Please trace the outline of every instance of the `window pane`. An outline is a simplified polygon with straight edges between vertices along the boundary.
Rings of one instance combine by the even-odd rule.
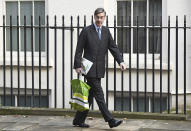
[[[130,111],[129,108],[129,97],[124,97],[123,104],[123,111]],[[122,98],[121,97],[117,97],[116,100],[116,110],[118,111],[122,111],[121,105],[122,101]]]
[[[43,28],[41,28],[41,51],[45,51],[45,29]],[[39,29],[35,29],[35,51],[39,51]]]
[[[10,95],[6,95],[5,97],[6,101],[5,106],[11,106],[11,96]],[[12,99],[12,106],[15,106],[15,96],[13,94]],[[4,100],[4,96],[1,96],[1,104],[3,104]]]
[[[137,33],[137,29],[133,29],[133,46],[134,44],[133,49],[133,53],[137,53],[137,51],[140,53],[145,53],[146,49],[146,33],[144,29],[143,28],[139,28],[138,30],[138,34]],[[137,40],[138,42],[138,51],[137,48]],[[138,35],[138,37],[136,36]]]
[[[31,21],[32,11],[33,13],[32,8],[32,2],[20,2],[20,17],[21,25],[24,25],[24,16],[26,16],[26,25],[31,25]]]
[[[143,97],[139,97],[139,112],[145,112],[145,98]],[[133,112],[137,112],[137,98],[135,97],[133,97]],[[146,106],[146,112],[149,112],[149,97],[147,97],[146,102],[147,103]]]
[[[20,2],[20,17],[21,25],[24,25],[24,16],[26,16],[26,25],[31,25],[31,21],[32,11],[33,13],[32,8],[32,2]],[[31,29],[27,28],[26,31],[26,49],[27,51],[31,51]],[[25,29],[21,28],[21,50],[24,51],[24,43],[25,45],[24,40],[24,30]]]
[[[133,2],[133,25],[136,26],[137,24],[137,15],[139,17],[138,20],[139,27],[140,26],[144,26],[145,22],[145,18],[147,9],[147,4],[146,0],[137,0]]]
[[[19,103],[20,108],[21,107],[25,107],[25,96],[20,96]],[[31,107],[31,96],[27,96],[26,99],[26,107]]]
[[[118,37],[117,41],[118,39],[117,43],[118,41],[118,46],[121,53],[123,50],[123,53],[129,53],[130,42],[131,44],[129,36],[130,30],[126,28],[123,28],[123,30],[120,28],[118,28],[117,31],[117,39]]]
[[[155,98],[154,103],[155,103],[154,106],[155,104],[154,108],[155,112],[160,112],[160,98]],[[162,111],[168,110],[167,109],[167,99],[168,98],[164,97],[162,99]],[[153,101],[152,103],[153,100],[151,96],[151,112],[153,108],[152,109]]]
[[[40,107],[48,107],[47,102],[47,97],[45,96],[41,96],[41,103]],[[39,107],[39,96],[35,96],[34,99],[34,105],[35,107]]]
[[[150,0],[149,5],[149,25],[152,26],[153,26],[153,22],[154,22],[154,26],[159,26],[160,24],[162,13],[162,0]],[[156,29],[149,29],[149,53],[152,53],[154,49],[154,54],[155,53],[160,53],[160,42],[161,44],[160,37],[161,39],[160,29],[154,28]],[[154,20],[153,18],[154,15]],[[153,47],[154,45],[154,48]]]
[[[18,9],[18,3],[16,2],[6,2],[6,25],[10,25],[10,16],[12,16],[12,25],[17,25],[17,21]],[[12,47],[13,51],[16,51],[17,49],[17,32],[16,28],[12,28]],[[8,28],[6,28],[6,50],[9,51],[10,51],[10,29]]]
[[[12,28],[12,51],[17,51],[17,29],[16,28]],[[6,28],[6,50],[9,51],[10,51],[10,43],[11,45],[10,41],[11,37],[10,39],[10,29],[8,28]]]
[[[41,23],[41,25],[45,25],[45,2],[39,1],[35,2],[34,3],[34,7],[35,21],[35,25],[39,25],[39,17],[40,15],[41,21],[40,25]],[[43,28],[41,28],[41,51],[45,51],[45,29]],[[39,29],[35,29],[35,51],[39,51]]]
[[[117,4],[117,25],[120,26],[122,25],[122,21],[123,22],[123,26],[128,26],[130,21],[129,16],[131,16],[131,2],[130,0],[128,1],[118,1]],[[130,38],[128,37],[130,32],[130,30],[126,28],[123,29],[123,32],[121,28],[118,28],[117,31],[117,40],[118,46],[120,50],[120,52],[129,53]]]
[[[145,19],[147,8],[147,4],[146,0],[137,0],[133,2],[133,25],[136,26],[137,26],[137,15],[138,17],[138,25],[140,26],[144,26],[145,24]],[[146,43],[146,36],[145,32],[143,28],[139,28],[137,33],[137,29],[133,29],[133,53],[136,53],[138,51],[140,53],[145,53],[146,49],[145,47]],[[137,44],[138,44],[138,48],[139,47],[137,51]],[[137,42],[138,39],[138,43]]]
[[[118,1],[117,4],[117,25],[120,26],[122,22],[122,16],[123,18],[123,25],[129,25],[129,16],[131,16],[131,1]]]
[[[152,26],[153,24],[153,15],[154,17],[154,24],[155,26],[159,26],[160,25],[160,21],[162,14],[162,0],[150,0],[149,3],[149,25]]]
[[[154,54],[155,53],[160,53],[160,30],[158,29],[150,29],[149,32],[149,53],[152,53],[154,49]],[[154,48],[153,47],[154,44]]]

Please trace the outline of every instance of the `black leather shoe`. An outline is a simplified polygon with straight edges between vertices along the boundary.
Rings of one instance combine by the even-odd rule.
[[[73,125],[78,127],[89,128],[89,125],[84,123],[75,123],[73,120]]]
[[[120,125],[123,121],[121,120],[117,121],[119,120],[111,119],[108,123],[110,128],[116,127]]]

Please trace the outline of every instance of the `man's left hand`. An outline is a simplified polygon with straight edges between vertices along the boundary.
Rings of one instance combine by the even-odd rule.
[[[122,71],[126,70],[126,66],[124,62],[123,62],[121,63],[120,64],[120,68]]]

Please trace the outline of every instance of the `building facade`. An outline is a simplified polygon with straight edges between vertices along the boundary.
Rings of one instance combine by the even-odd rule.
[[[170,16],[170,26],[176,27],[176,16],[178,16],[178,27],[184,27],[184,15],[186,15],[187,27],[191,27],[191,10],[189,7],[191,0],[100,0],[95,1],[91,0],[86,0],[80,1],[72,0],[68,1],[64,0],[1,0],[0,3],[0,77],[1,97],[1,105],[3,100],[4,75],[3,60],[4,60],[3,53],[3,40],[5,37],[6,71],[6,79],[7,105],[10,105],[10,87],[13,87],[13,106],[24,106],[24,101],[25,87],[27,87],[27,105],[31,107],[32,101],[32,75],[34,72],[34,92],[35,96],[34,100],[35,106],[39,106],[39,88],[41,88],[41,106],[46,106],[47,72],[47,40],[49,43],[49,94],[49,107],[63,108],[63,95],[64,97],[64,108],[70,108],[69,101],[71,97],[71,89],[70,82],[72,73],[72,78],[77,78],[75,71],[71,72],[71,59],[74,55],[79,31],[75,29],[71,32],[70,28],[65,30],[64,45],[64,52],[63,49],[63,37],[62,33],[63,19],[64,14],[64,26],[71,27],[72,20],[72,26],[76,27],[78,23],[77,17],[79,16],[79,25],[84,27],[84,14],[86,17],[86,26],[91,24],[94,11],[97,7],[101,7],[105,8],[108,18],[108,27],[114,27],[114,20],[116,15],[116,27],[126,27],[131,26],[136,27],[138,18],[138,26],[144,27],[146,23],[146,27],[160,27],[161,21],[163,27],[168,27],[168,16]],[[116,42],[122,53],[123,51],[124,60],[127,65],[127,70],[123,72],[123,87],[121,83],[121,73],[118,64],[116,72],[116,95],[114,98],[114,60],[110,53],[108,59],[108,93],[106,89],[107,82],[106,78],[102,79],[103,92],[108,94],[108,106],[110,110],[114,110],[114,103],[116,103],[116,110],[129,110],[129,103],[131,100],[131,111],[137,111],[137,102],[139,103],[139,111],[144,111],[144,94],[145,90],[144,57],[145,51],[147,55],[147,97],[146,101],[147,111],[152,112],[153,94],[152,93],[154,88],[155,100],[155,111],[159,112],[160,98],[160,43],[162,43],[162,100],[163,110],[167,110],[168,98],[168,29],[164,28],[160,34],[160,28],[156,28],[153,33],[151,28],[146,28],[146,36],[142,27],[137,34],[136,28],[124,28],[124,30],[119,28],[116,32]],[[178,104],[180,109],[182,109],[184,102],[184,32],[183,28],[178,31],[178,86],[175,85],[177,80],[176,75],[176,39],[176,30],[172,28],[170,35],[170,98],[170,107],[173,108],[176,106],[176,88],[178,87]],[[186,73],[186,86],[187,106],[190,107],[191,89],[190,74],[191,55],[189,51],[191,47],[190,29],[187,29],[186,51]],[[47,14],[49,17],[49,26],[55,26],[55,15],[56,17],[56,24],[58,27],[56,37],[54,28],[49,28],[49,36],[48,41],[46,28],[42,28],[39,37],[39,28],[34,28],[32,32],[30,28],[19,28],[19,36],[16,28],[12,28],[12,40],[10,33],[10,28],[6,28],[5,35],[3,39],[3,14],[5,17],[5,25],[10,26],[10,24],[17,26],[17,15],[19,26],[30,25],[32,21],[34,26],[47,26]],[[17,49],[19,43],[20,61],[20,86],[21,90],[20,105],[18,102],[18,57]],[[131,51],[131,89],[132,95],[130,99],[129,95],[129,55]],[[139,54],[139,87],[137,84],[137,43]],[[154,49],[154,60],[155,64],[154,75],[154,87],[153,86],[153,58],[152,53]],[[41,57],[41,79],[39,79],[39,54]],[[33,42],[34,60],[34,71],[32,68],[32,44]],[[55,78],[55,42],[56,44],[56,81]],[[121,92],[123,89],[123,108],[121,105],[122,101]],[[109,28],[114,38],[114,28]],[[139,90],[139,97],[137,101],[137,87]],[[64,84],[63,81],[63,64],[64,66]],[[94,110],[99,108],[94,103]],[[12,48],[12,65],[11,63],[11,47]],[[26,24],[23,17],[26,16]],[[62,62],[64,53],[64,65]],[[11,69],[13,73],[11,81]],[[26,46],[26,56],[24,52]],[[14,68],[10,68],[11,64]],[[9,46],[12,42],[12,47]],[[41,49],[41,54],[38,53]],[[41,47],[38,46],[40,42]],[[27,73],[25,75],[25,68]],[[64,87],[64,96],[63,94]]]

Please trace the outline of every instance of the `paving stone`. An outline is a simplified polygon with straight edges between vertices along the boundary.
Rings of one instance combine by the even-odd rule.
[[[72,125],[73,117],[57,116],[25,116],[19,115],[21,116],[12,115],[8,115],[10,116],[0,116],[0,129],[4,131],[33,131],[108,131],[112,130],[109,127],[107,122],[105,122],[103,118],[99,118],[89,119],[86,120],[86,123],[90,125],[90,128],[85,128],[75,127]],[[121,125],[115,128],[112,128],[113,131],[191,131],[191,121],[185,121],[161,120],[141,119],[130,119],[126,118]]]
[[[11,124],[11,125],[6,127],[0,130],[5,131],[20,131],[26,129],[35,125],[36,124],[26,123],[14,123],[16,124]]]
[[[0,130],[1,130],[6,127],[8,127],[14,124],[13,122],[0,122]]]

